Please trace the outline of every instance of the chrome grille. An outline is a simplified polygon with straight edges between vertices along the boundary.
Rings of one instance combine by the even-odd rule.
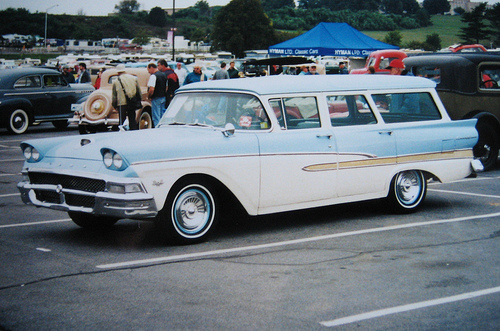
[[[94,193],[104,191],[106,186],[105,181],[100,179],[93,179],[89,178],[72,176],[68,175],[54,174],[34,172],[29,173],[30,182],[33,184],[43,184],[60,185],[66,189],[71,189]]]

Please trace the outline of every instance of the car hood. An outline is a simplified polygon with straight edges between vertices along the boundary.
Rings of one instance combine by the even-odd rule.
[[[239,155],[251,153],[258,153],[257,139],[254,133],[237,132],[234,136],[225,137],[221,130],[207,127],[170,126],[160,128],[144,130],[95,134],[70,137],[52,138],[26,141],[22,143],[31,145],[39,150],[44,159],[74,159],[102,161],[102,150],[112,150],[120,154],[129,164],[159,160],[180,159],[194,157],[225,155]]]

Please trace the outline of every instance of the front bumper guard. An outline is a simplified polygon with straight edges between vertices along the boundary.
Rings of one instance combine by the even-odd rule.
[[[59,185],[43,184],[32,184],[26,181],[19,182],[17,186],[21,194],[22,201],[27,204],[31,204],[38,207],[43,207],[63,211],[71,211],[87,213],[102,216],[107,216],[119,218],[125,218],[142,219],[155,217],[158,212],[153,196],[146,193],[133,193],[121,194],[106,192],[99,192],[95,193],[63,188]],[[66,201],[66,194],[93,197],[95,202],[93,207],[89,207],[69,205]],[[37,198],[35,191],[46,191],[56,193],[59,197],[59,202],[54,202],[42,201]]]

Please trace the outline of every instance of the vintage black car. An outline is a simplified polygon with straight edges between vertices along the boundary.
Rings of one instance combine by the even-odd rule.
[[[416,76],[427,77],[437,83],[437,91],[451,118],[455,119],[478,118],[476,127],[479,133],[479,140],[474,149],[474,155],[480,158],[486,170],[493,168],[497,162],[500,144],[500,54],[480,53],[470,53],[436,54],[407,57],[404,61],[407,70],[411,71]]]
[[[34,67],[30,68],[8,69],[0,70],[0,125],[5,127],[10,131],[16,134],[23,134],[31,124],[47,121],[51,121],[56,128],[65,128],[68,124],[68,119],[74,115],[70,105],[88,96],[95,89],[89,84],[68,84],[59,71],[51,69]]]

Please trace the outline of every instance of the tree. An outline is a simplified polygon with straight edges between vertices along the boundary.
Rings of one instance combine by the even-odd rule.
[[[398,31],[391,31],[385,36],[384,41],[384,42],[392,45],[401,46],[402,40],[402,36],[400,32]]]
[[[115,11],[119,12],[121,14],[131,14],[138,11],[140,8],[140,2],[139,4],[137,0],[122,0],[116,5],[115,6]]]
[[[434,33],[426,36],[426,39],[423,45],[424,49],[425,50],[434,52],[440,49],[441,49],[441,39],[439,35],[440,34]]]
[[[461,21],[468,25],[462,28],[461,27],[461,32],[459,35],[465,43],[480,43],[481,40],[488,39],[492,31],[488,29],[485,19],[486,3],[482,3],[476,7],[470,12],[462,14]]]
[[[264,9],[266,12],[274,9],[287,8],[295,8],[295,1],[293,0],[262,0],[262,5]]]
[[[260,0],[233,0],[223,7],[222,7],[214,17],[212,37],[213,45],[214,49],[230,51],[238,57],[244,57],[244,50],[253,49],[262,49],[274,44],[275,38],[275,33],[270,20],[263,10]]]
[[[439,14],[443,14],[450,11],[451,7],[448,1],[449,0],[424,0],[423,2],[423,6],[428,12],[431,15]]]
[[[133,40],[133,43],[137,44],[142,46],[148,44],[150,41],[150,37],[148,31],[144,29],[140,29],[136,35]]]
[[[492,40],[497,46],[500,45],[500,3],[496,3],[492,8],[486,11],[486,18],[490,21],[491,25],[495,31],[492,34]]]
[[[162,27],[166,26],[167,22],[166,14],[164,10],[159,7],[155,7],[150,10],[148,17],[148,20],[150,24],[155,26]]]

